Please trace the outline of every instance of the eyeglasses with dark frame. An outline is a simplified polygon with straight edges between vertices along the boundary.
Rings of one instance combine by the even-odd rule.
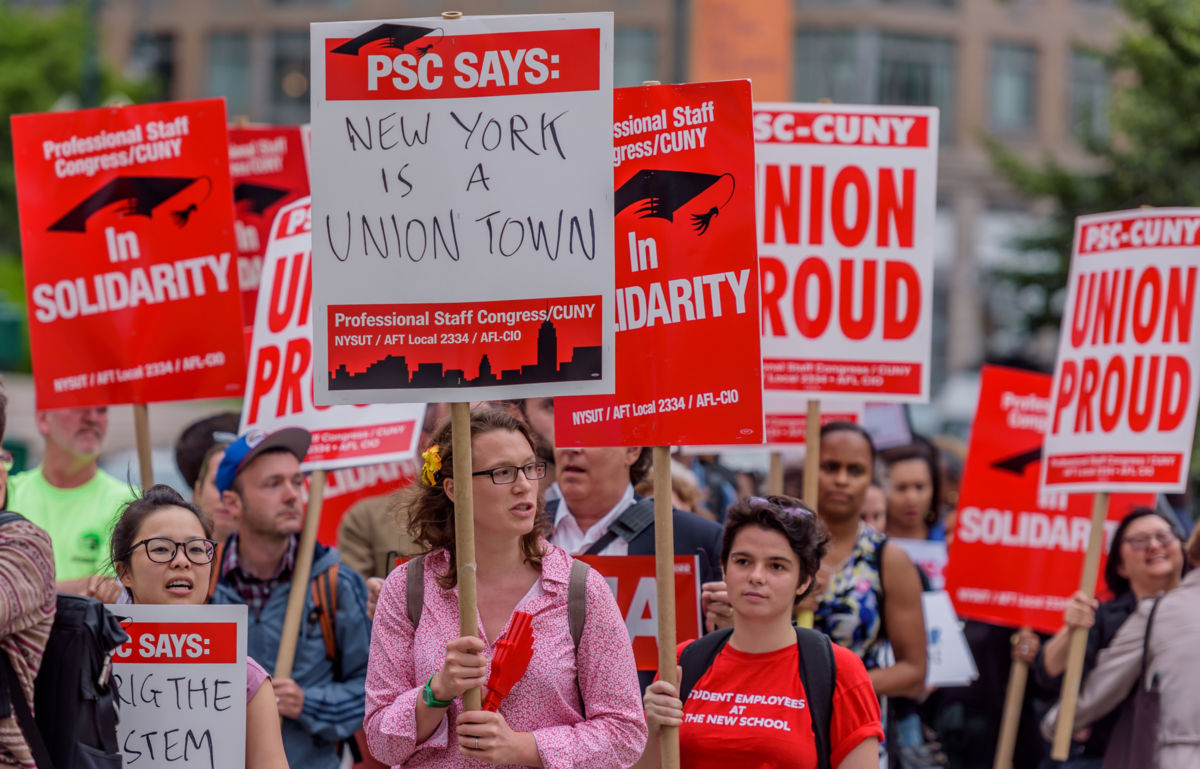
[[[474,476],[490,475],[493,485],[507,485],[516,482],[518,471],[522,472],[527,479],[533,481],[539,480],[545,477],[547,470],[547,463],[543,461],[535,461],[522,466],[503,466],[471,473]]]
[[[1148,547],[1152,539],[1156,540],[1160,546],[1165,548],[1179,540],[1178,536],[1172,531],[1164,531],[1160,530],[1151,534],[1143,534],[1125,537],[1124,542],[1130,545],[1131,549],[1135,551],[1143,551]]]
[[[211,563],[214,558],[217,544],[214,540],[203,538],[192,538],[183,542],[179,542],[163,537],[155,537],[142,540],[132,545],[126,553],[126,559],[140,546],[144,545],[149,559],[156,563],[169,563],[174,560],[180,547],[184,548],[185,557],[194,564],[203,565]]]

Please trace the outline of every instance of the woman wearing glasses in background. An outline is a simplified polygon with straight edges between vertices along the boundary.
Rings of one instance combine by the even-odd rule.
[[[206,602],[216,544],[210,537],[211,525],[196,508],[168,486],[157,484],[126,505],[115,525],[111,542],[112,561],[118,578],[135,604],[202,604]],[[246,767],[286,769],[288,765],[283,746],[273,687],[265,669],[247,656],[247,690]]]
[[[647,735],[629,635],[611,592],[600,574],[587,570],[584,587],[586,621],[576,651],[568,626],[568,598],[573,558],[547,541],[538,481],[546,474],[546,463],[537,457],[528,427],[506,412],[483,408],[470,413],[472,477],[454,479],[450,424],[444,423],[433,437],[420,478],[406,504],[411,535],[426,554],[393,570],[382,588],[374,619],[366,687],[366,731],[371,754],[389,765],[444,767],[477,766],[479,761],[495,764],[597,769],[631,766],[641,755]],[[532,615],[533,655],[526,671],[495,712],[464,711],[459,697],[469,689],[487,685],[489,662],[516,609]],[[479,602],[474,634],[460,635],[454,520],[454,495],[468,483],[474,500],[475,572]],[[410,619],[407,594],[410,569],[424,599]]]

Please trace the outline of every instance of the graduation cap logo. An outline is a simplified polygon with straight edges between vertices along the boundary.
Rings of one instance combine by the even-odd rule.
[[[703,235],[719,212],[732,198],[737,184],[731,173],[713,174],[685,171],[655,170],[643,169],[623,184],[616,192],[615,206],[618,213],[636,203],[643,203],[636,212],[642,218],[661,218],[673,223],[675,214],[684,206],[718,183],[723,177],[730,180],[730,192],[721,206],[713,206],[703,213],[689,215],[691,225],[698,234]]]
[[[287,189],[247,182],[239,182],[233,189],[235,206],[241,206],[249,212],[260,216],[268,209],[288,194]]]
[[[364,33],[334,48],[331,52],[352,56],[357,55],[362,48],[370,44],[382,41],[382,47],[404,51],[407,46],[436,32],[439,36],[416,48],[418,57],[428,52],[445,35],[441,28],[433,28],[411,25],[386,23],[378,25]]]
[[[995,469],[1005,471],[1021,477],[1029,465],[1037,463],[1041,460],[1043,448],[1040,447],[992,462],[991,466]]]
[[[121,204],[117,212],[121,216],[141,215],[151,219],[154,210],[197,182],[202,180],[208,183],[208,189],[202,199],[171,212],[176,225],[182,228],[204,200],[211,194],[212,182],[207,176],[192,178],[178,177],[123,176],[110,181],[94,192],[50,226],[48,231],[73,232],[85,232],[88,220],[96,213],[113,204]]]

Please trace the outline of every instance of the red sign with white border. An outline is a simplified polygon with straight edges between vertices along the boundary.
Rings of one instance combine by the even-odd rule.
[[[982,370],[980,394],[961,487],[954,537],[945,571],[946,587],[960,617],[1017,627],[1027,625],[1044,632],[1057,632],[1067,598],[1079,589],[1079,579],[1089,539],[1092,498],[1090,494],[1041,494],[1037,485],[1045,432],[1051,414],[1050,379],[1047,375],[986,365]],[[1135,506],[1154,506],[1154,494],[1115,494],[1110,497],[1097,595],[1107,594],[1102,575],[1113,531],[1122,518]]]
[[[30,333],[38,408],[55,408],[237,396],[242,390],[244,373],[242,318],[238,290],[224,100],[205,100],[14,116],[12,127]]]
[[[1042,482],[1045,489],[1060,492],[1125,490],[1130,491],[1179,492],[1186,489],[1200,388],[1200,309],[1196,306],[1197,278],[1200,267],[1200,209],[1139,209],[1077,217],[1068,289],[1053,385],[1054,408],[1047,436]]]
[[[238,255],[238,273],[244,320],[247,326],[253,325],[264,254],[276,212],[284,205],[309,194],[308,170],[301,129],[297,126],[229,126],[230,175],[232,180]]]
[[[630,635],[638,670],[658,670],[657,621],[657,589],[655,555],[616,556],[584,555],[576,557],[592,566],[605,578],[613,592]],[[697,556],[677,556],[675,557],[676,635],[680,642],[700,636],[700,587]]]
[[[618,256],[616,262],[617,394],[555,398],[555,440],[558,446],[761,444],[763,437],[762,392],[759,334],[757,256],[754,227],[754,146],[751,134],[751,89],[748,80],[616,89],[614,100],[614,151]]]
[[[764,389],[808,397],[847,396],[908,402],[927,402],[932,321],[933,228],[936,203],[938,112],[935,108],[867,107],[842,105],[765,103],[755,105],[754,134],[757,143],[759,252],[762,287],[762,345]]]

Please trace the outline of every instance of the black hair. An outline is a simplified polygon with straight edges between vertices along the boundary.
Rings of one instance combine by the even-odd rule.
[[[844,420],[836,420],[822,425],[820,432],[820,438],[822,439],[828,435],[839,432],[849,432],[857,434],[867,442],[869,448],[872,467],[874,464],[878,453],[874,442],[869,432],[863,427],[856,423]]]
[[[912,443],[888,449],[880,453],[880,459],[889,474],[892,467],[901,462],[915,460],[924,462],[930,475],[931,493],[930,507],[924,514],[924,523],[932,528],[940,518],[940,511],[942,487],[940,464],[936,447],[926,439],[915,435]]]
[[[181,473],[189,489],[194,488],[201,473],[201,466],[212,446],[219,442],[231,442],[233,438],[224,438],[219,434],[226,433],[237,436],[240,416],[234,412],[222,412],[203,418],[185,427],[175,444],[175,459]]]
[[[808,581],[808,586],[802,594],[797,594],[794,604],[798,603],[814,589],[816,582],[815,577],[828,547],[830,536],[813,511],[797,498],[781,495],[771,495],[764,497],[753,497],[736,501],[727,509],[722,541],[721,563],[726,569],[734,540],[738,532],[749,525],[779,532],[785,537],[798,560],[799,574],[798,586]]]
[[[110,548],[110,559],[114,569],[120,564],[127,563],[136,536],[145,520],[159,510],[168,507],[180,507],[194,514],[200,522],[206,537],[211,537],[212,525],[197,507],[183,498],[179,493],[169,486],[162,484],[158,484],[147,489],[124,506],[114,526]]]
[[[1157,516],[1166,522],[1173,533],[1182,540],[1182,535],[1176,522],[1166,515],[1156,509],[1145,506],[1139,506],[1134,508],[1123,517],[1114,533],[1110,550],[1104,573],[1104,580],[1110,592],[1117,597],[1128,593],[1133,589],[1127,578],[1118,573],[1123,564],[1120,547],[1124,539],[1125,534],[1131,524],[1138,519],[1150,516]]]

